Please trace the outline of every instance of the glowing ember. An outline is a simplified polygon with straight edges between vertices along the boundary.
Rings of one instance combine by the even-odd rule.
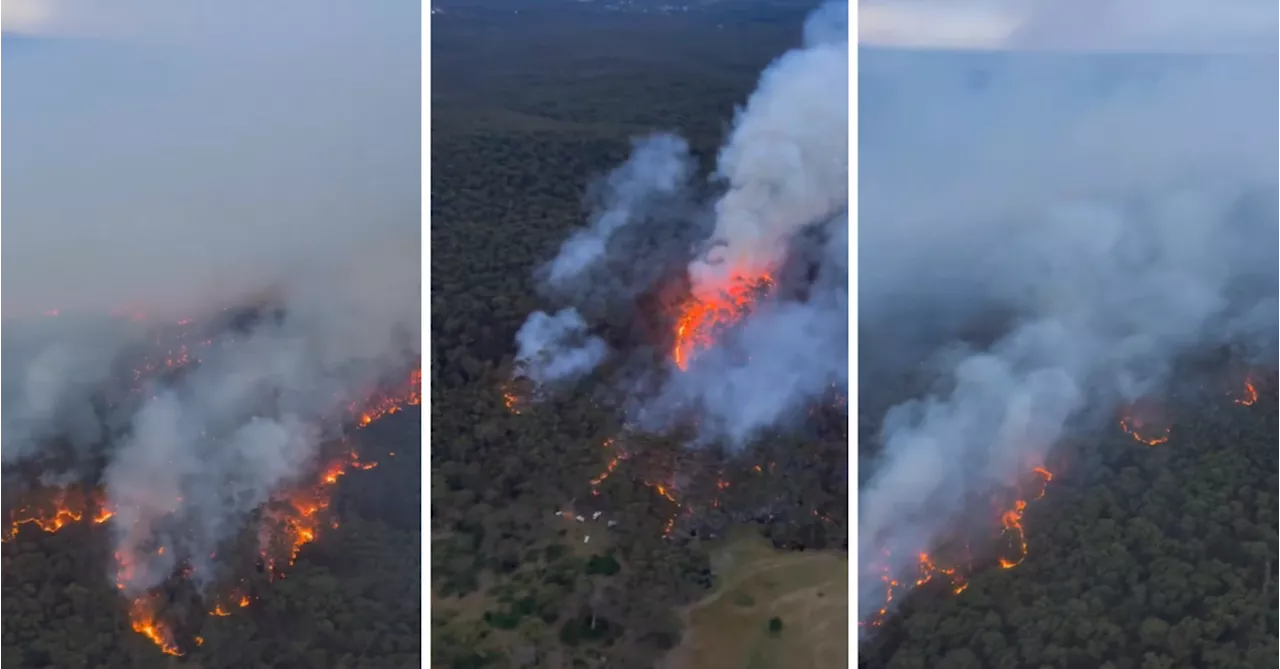
[[[593,494],[599,494],[594,489],[607,478],[616,468],[622,457],[613,457],[608,463],[604,472],[591,480],[590,483],[593,489]]]
[[[288,552],[288,565],[294,564],[303,546],[314,541],[324,524],[336,529],[338,522],[321,517],[321,511],[328,509],[333,485],[348,472],[354,470],[369,470],[378,467],[377,461],[362,460],[357,451],[351,450],[320,471],[314,484],[281,495],[279,499],[284,502],[269,509],[264,518],[279,530],[273,533],[270,528],[263,527],[263,562],[269,574],[275,575],[276,561],[267,557],[266,544],[282,545]],[[381,418],[399,412],[405,407],[421,404],[421,369],[414,369],[404,383],[387,392],[374,392],[363,402],[352,403],[348,408],[356,418],[357,428],[364,428]]]
[[[1252,406],[1258,399],[1258,393],[1256,388],[1252,381],[1252,377],[1246,377],[1244,384],[1244,392],[1243,396],[1234,400],[1235,403],[1245,406]]]
[[[1005,534],[1011,537],[1017,555],[1012,559],[1002,557],[999,561],[1002,568],[1008,569],[1017,566],[1027,557],[1028,548],[1022,521],[1028,502],[1022,499],[1014,501],[1014,507],[1004,512],[1001,517],[1001,523]],[[1033,499],[1041,499],[1046,492],[1048,482],[1052,480],[1052,473],[1043,468],[1034,468],[1034,472],[1041,477],[1042,481],[1039,491]]]
[[[1166,426],[1162,431],[1149,429],[1140,418],[1127,417],[1120,420],[1120,427],[1135,440],[1149,446],[1154,446],[1166,443],[1169,439],[1171,428]]]
[[[98,505],[98,510],[90,516],[93,523],[101,524],[112,516],[113,512],[101,505],[99,493],[90,494],[89,499],[77,490],[56,490],[46,502],[32,502],[11,510],[9,514],[9,525],[0,539],[6,542],[16,537],[22,525],[35,526],[47,533],[55,533],[73,522],[81,521],[91,506]]]
[[[720,291],[720,295],[711,299],[691,299],[682,305],[675,329],[675,339],[672,356],[677,367],[683,371],[697,354],[710,348],[724,329],[741,320],[755,303],[775,286],[773,278],[766,274],[754,278],[738,277],[731,280],[728,289]]]
[[[943,568],[936,566],[928,554],[921,552],[919,556],[919,575],[915,582],[917,588],[930,582],[936,577],[940,577],[948,581],[953,594],[958,594],[967,588],[967,583],[954,567]]]
[[[521,413],[519,406],[519,400],[512,392],[504,392],[503,395],[504,404],[511,413],[518,415]]]
[[[398,412],[409,406],[421,405],[421,369],[415,369],[404,383],[389,392],[374,392],[362,402],[351,403],[349,409],[356,417],[357,428],[364,428],[381,418]]]
[[[319,473],[317,483],[310,487],[296,490],[281,497],[284,504],[271,507],[265,516],[268,521],[273,523],[277,531],[264,526],[264,544],[284,545],[288,553],[288,565],[293,566],[304,545],[314,542],[322,526],[339,527],[336,521],[324,518],[322,512],[329,508],[333,485],[348,472],[354,470],[369,470],[377,467],[378,462],[362,460],[357,452],[352,450],[344,457],[335,461]],[[262,558],[269,573],[275,574],[275,560],[266,557],[267,546],[264,546]]]

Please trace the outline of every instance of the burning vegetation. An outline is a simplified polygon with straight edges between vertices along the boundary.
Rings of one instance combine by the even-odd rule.
[[[921,588],[933,582],[945,582],[950,595],[958,595],[967,589],[975,564],[970,541],[964,540],[962,551],[944,550],[957,556],[944,567],[939,565],[940,557],[929,553],[920,552],[916,572],[908,576],[894,575],[888,566],[892,551],[888,549],[882,551],[883,561],[868,565],[872,572],[878,572],[884,591],[880,606],[859,622],[860,626],[871,628],[882,626],[891,614],[893,602],[912,589]],[[1032,503],[1044,498],[1055,475],[1045,467],[1034,467],[1012,500],[1006,504],[997,504],[996,522],[991,524],[993,535],[988,540],[995,554],[994,559],[987,563],[1011,570],[1023,563],[1030,551],[1026,534],[1026,514]],[[1155,446],[1169,442],[1172,428],[1164,417],[1162,407],[1151,399],[1142,399],[1126,406],[1121,411],[1118,426],[1122,432],[1141,444]],[[1248,375],[1232,402],[1244,406],[1252,406],[1258,401],[1258,392],[1252,376]]]
[[[871,565],[871,570],[881,572],[878,579],[885,585],[882,605],[858,624],[862,626],[875,628],[882,625],[890,613],[895,596],[900,596],[910,589],[921,588],[936,581],[946,583],[946,590],[952,595],[958,595],[968,588],[970,575],[974,570],[974,559],[970,541],[965,541],[961,552],[943,566],[940,555],[920,552],[915,574],[905,577],[892,574],[888,565],[893,552],[889,549],[883,549],[884,563]],[[996,553],[995,562],[1004,569],[1016,567],[1028,556],[1028,549],[1023,522],[1029,503],[1043,498],[1054,475],[1045,467],[1036,467],[1031,470],[1027,482],[1016,491],[1015,499],[999,507],[998,523],[990,540]]]
[[[718,291],[712,297],[700,299],[691,297],[680,306],[674,330],[674,342],[671,354],[673,363],[684,372],[698,354],[712,348],[725,331],[743,319],[760,299],[766,296],[774,289],[775,283],[771,275],[764,274],[756,277],[735,276],[728,283],[728,287]]]
[[[338,479],[352,471],[374,469],[378,463],[359,454],[345,437],[337,442],[339,452],[317,471],[312,483],[281,492],[259,509],[259,566],[271,580],[284,577],[287,567],[294,564],[304,546],[316,540],[325,527],[338,528],[338,519],[327,512]],[[36,528],[52,534],[72,525],[107,525],[116,517],[116,510],[104,489],[80,485],[61,488],[44,488],[26,492],[21,503],[9,508],[3,542],[14,540],[24,528]],[[194,569],[188,560],[178,559],[167,584],[133,595],[133,584],[140,574],[140,565],[148,564],[151,557],[164,557],[169,548],[161,545],[148,547],[153,555],[116,552],[116,589],[130,598],[127,609],[132,629],[152,642],[161,652],[178,657],[204,641],[196,635],[181,641],[159,607],[164,592],[187,580]],[[178,373],[202,360],[191,351],[215,345],[213,339],[198,337],[191,320],[185,320],[158,333],[150,351],[142,355],[126,376],[128,392],[136,393],[165,373]],[[343,423],[360,430],[385,417],[421,403],[421,370],[416,368],[402,381],[387,385],[348,405]],[[253,599],[236,587],[210,596],[213,602],[207,614],[219,618],[250,606]]]
[[[645,444],[667,441],[650,439],[659,435],[631,431],[627,426],[619,436],[605,439],[600,443],[605,455],[602,467],[586,481],[591,497],[601,498],[606,483],[626,470],[623,480],[639,482],[671,506],[662,525],[661,536],[674,537],[681,518],[696,518],[700,510],[723,509],[722,495],[734,485],[719,468],[712,482],[702,466],[685,467],[677,453],[683,448],[654,448]],[[657,310],[663,316],[664,328],[651,336],[670,338],[669,359],[679,373],[687,373],[701,355],[721,345],[727,335],[753,312],[762,300],[768,299],[776,287],[774,278],[767,273],[752,277],[737,275],[725,282],[725,288],[711,293],[711,297],[688,295],[674,303],[660,299],[653,300]],[[528,380],[517,372],[516,378],[499,386],[498,393],[509,414],[519,415],[536,395]],[[807,415],[817,417],[821,409],[831,408],[842,412],[847,409],[847,399],[833,383],[831,389]],[[754,477],[774,470],[775,462],[744,464],[738,461],[743,476]],[[688,428],[696,429],[698,417],[693,415],[689,424],[676,427],[672,434],[688,436]],[[805,509],[803,514],[827,523],[835,522],[827,515],[815,509]],[[572,512],[566,512],[568,517],[576,518]]]

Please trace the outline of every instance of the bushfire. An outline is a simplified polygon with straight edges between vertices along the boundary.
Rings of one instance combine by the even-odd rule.
[[[1242,396],[1234,400],[1235,403],[1245,406],[1252,406],[1258,399],[1258,392],[1252,380],[1252,376],[1247,376],[1244,381],[1244,387]]]
[[[881,572],[879,579],[884,583],[885,593],[883,601],[879,608],[865,619],[859,622],[859,626],[878,627],[884,623],[895,596],[901,594],[904,588],[918,588],[936,580],[946,582],[948,591],[955,596],[968,589],[968,575],[974,570],[970,545],[966,541],[963,561],[951,566],[938,566],[937,556],[924,552],[918,553],[916,573],[910,580],[904,581],[892,573],[888,565],[892,552],[886,549],[882,551],[885,560],[881,565],[871,567]],[[1007,569],[1020,565],[1029,553],[1023,525],[1023,516],[1030,502],[1043,498],[1054,475],[1046,468],[1037,466],[1030,471],[1035,477],[1034,494],[1021,496],[999,514],[999,531],[1002,541],[1008,544],[997,559],[1000,566]]]
[[[774,288],[774,279],[768,273],[754,277],[738,276],[730,280],[729,285],[713,298],[689,299],[679,307],[675,328],[672,358],[679,370],[687,370],[690,363],[700,353],[710,348],[717,337],[727,328],[740,321],[750,310],[754,304]]]
[[[349,471],[375,469],[377,462],[362,458],[354,449],[349,449],[319,472],[313,485],[282,494],[277,504],[264,507],[263,516],[276,533],[269,543],[286,546],[287,563],[292,566],[303,545],[314,541],[323,526],[338,527],[337,521],[321,518],[338,479]],[[44,500],[30,502],[9,511],[9,525],[1,538],[6,542],[16,537],[22,526],[32,526],[51,533],[87,518],[94,524],[105,524],[115,515],[104,495],[97,491],[87,494],[74,488],[55,491]],[[406,381],[390,390],[372,392],[367,400],[350,406],[356,429],[364,428],[379,419],[421,402],[421,370],[416,368]],[[171,630],[159,618],[156,607],[160,593],[152,591],[133,598],[130,602],[129,613],[132,629],[152,641],[165,654],[179,656],[183,654]],[[135,575],[135,566],[139,561],[132,556],[116,553],[116,587],[123,593]],[[233,593],[228,602],[216,604],[208,614],[217,617],[227,616],[234,608],[247,608],[252,600],[246,595]],[[269,559],[265,551],[262,556],[270,573],[283,576],[274,559]],[[171,358],[177,367],[192,362],[190,357]],[[190,566],[179,566],[177,576],[184,578],[190,573]],[[154,550],[162,556],[166,548],[159,546]],[[197,637],[191,640],[197,647],[203,641]]]
[[[1012,569],[1027,559],[1028,547],[1023,518],[1029,504],[1044,497],[1054,474],[1041,466],[1031,470],[1039,481],[1036,494],[1026,499],[1015,500],[1011,507],[1000,513],[1000,534],[1009,544],[998,560],[1001,568]],[[1120,419],[1120,429],[1140,443],[1153,446],[1169,442],[1170,427],[1155,431],[1135,413],[1153,414],[1158,407],[1130,405]],[[960,594],[968,586],[958,568],[938,568],[929,554],[921,553],[919,557],[919,577],[915,579],[914,586],[919,587],[937,577],[946,578],[954,594]],[[884,584],[884,599],[880,609],[860,622],[858,626],[877,627],[884,623],[894,596],[901,594],[902,582],[891,574],[887,567],[877,567],[882,571],[881,580]],[[1232,401],[1250,408],[1258,399],[1258,390],[1252,375],[1245,376],[1243,392]],[[893,554],[887,550],[882,552],[886,561]],[[972,558],[967,571],[972,572]]]
[[[1153,429],[1140,418],[1131,416],[1127,416],[1120,419],[1119,424],[1122,430],[1135,440],[1148,446],[1155,446],[1169,442],[1171,428],[1167,426],[1162,429]]]
[[[176,656],[184,655],[175,643],[171,631],[161,622],[156,617],[154,607],[154,597],[138,597],[132,603],[130,609],[130,617],[133,630],[149,639],[165,654]]]
[[[95,524],[105,523],[115,514],[105,506],[101,493],[95,491],[86,495],[78,490],[70,489],[58,489],[51,492],[46,500],[32,501],[9,511],[9,526],[1,538],[5,543],[16,538],[22,526],[37,527],[47,533],[54,533],[71,523],[79,522],[93,509],[89,519]],[[43,497],[45,493],[37,493],[30,496],[36,498]]]

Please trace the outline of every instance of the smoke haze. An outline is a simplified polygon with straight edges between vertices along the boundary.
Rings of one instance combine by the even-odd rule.
[[[344,408],[416,363],[419,345],[419,20],[416,6],[381,7],[347,0],[262,3],[234,0],[209,7],[137,0],[102,10],[94,3],[63,0],[30,22],[7,25],[4,39],[5,143],[3,282],[4,339],[3,454],[6,467],[48,455],[50,445],[69,442],[82,462],[91,446],[108,454],[101,476],[114,517],[117,552],[149,559],[129,565],[129,592],[155,585],[184,557],[201,573],[208,556],[242,526],[246,514],[285,484],[309,472],[321,441],[333,438]],[[157,325],[190,318],[207,342],[195,364],[164,384],[150,384],[126,402],[108,384],[143,346],[154,344]],[[259,318],[227,330],[208,325],[243,306],[258,307]],[[171,549],[155,557],[157,544]]]
[[[916,556],[949,536],[966,502],[1025,475],[1071,429],[1095,427],[1122,403],[1162,391],[1176,356],[1209,346],[1236,345],[1249,362],[1275,364],[1277,344],[1277,71],[1274,57],[918,52],[865,49],[861,52],[860,324],[863,406],[875,406],[875,388],[914,369],[924,369],[938,380],[932,392],[889,409],[863,463],[859,514],[860,564],[884,564],[900,576],[916,566]],[[862,607],[880,606],[879,575],[862,570]]]

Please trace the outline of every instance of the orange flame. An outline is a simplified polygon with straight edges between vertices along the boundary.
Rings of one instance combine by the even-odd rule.
[[[672,356],[677,367],[683,371],[697,354],[710,348],[719,334],[727,327],[741,320],[760,297],[772,290],[774,286],[774,280],[768,273],[754,277],[737,276],[731,280],[728,287],[713,298],[691,299],[681,305],[675,329],[675,339]]]
[[[951,594],[957,595],[965,591],[969,584],[966,575],[957,567],[942,567],[936,564],[934,558],[921,551],[918,555],[917,576],[910,586],[921,587],[937,578],[946,580]],[[1018,552],[1015,560],[1001,556],[998,561],[1002,568],[1013,568],[1025,560],[1028,550],[1023,525],[1023,516],[1029,502],[1020,498],[1014,502],[1013,507],[1000,515],[1002,534],[1011,535]],[[885,598],[881,607],[864,620],[859,622],[860,626],[877,627],[883,624],[897,590],[902,584],[891,576],[887,563],[881,567],[880,579],[885,585]],[[1043,498],[1053,475],[1046,467],[1035,467],[1031,471],[1039,477],[1039,489],[1031,499],[1036,500]],[[884,554],[887,559],[892,553],[886,549]]]
[[[1025,537],[1025,531],[1022,525],[1022,519],[1028,504],[1027,500],[1019,499],[1014,502],[1013,508],[1006,511],[1001,515],[1001,523],[1003,527],[1003,532],[1011,536],[1017,551],[1015,559],[1001,557],[999,561],[1002,568],[1008,569],[1019,565],[1027,557],[1028,547]],[[1047,489],[1047,485],[1052,479],[1052,473],[1042,467],[1038,467],[1032,470],[1043,479],[1038,494],[1032,499],[1037,500],[1043,498]]]
[[[277,521],[282,529],[284,544],[288,546],[288,565],[294,564],[303,546],[316,540],[322,524],[337,528],[338,522],[321,518],[321,511],[328,509],[333,485],[350,470],[369,470],[379,466],[376,461],[362,460],[356,450],[349,450],[345,456],[333,462],[321,471],[316,482],[311,486],[292,491],[283,496],[287,504],[269,514]],[[390,391],[373,393],[363,403],[353,403],[349,408],[357,417],[357,428],[364,428],[381,418],[401,411],[405,407],[421,404],[421,369],[416,369],[411,372],[407,381]],[[263,559],[269,572],[274,572],[275,561],[263,555]]]
[[[1252,377],[1246,377],[1244,384],[1244,396],[1233,401],[1236,403],[1245,406],[1252,406],[1258,399],[1258,392],[1252,381]]]
[[[98,505],[98,510],[90,517],[93,523],[102,524],[114,514],[111,510],[101,504],[98,493],[90,494],[88,501],[79,491],[62,489],[54,492],[49,500],[44,502],[32,502],[11,510],[9,514],[9,526],[0,538],[4,542],[15,539],[22,525],[32,525],[47,533],[55,533],[72,523],[81,521],[91,505]]]
[[[139,597],[132,602],[130,609],[130,617],[133,630],[149,639],[165,654],[176,656],[183,655],[174,642],[171,632],[156,617],[152,605],[152,600],[148,597]]]
[[[1125,417],[1120,420],[1119,424],[1123,431],[1130,435],[1134,440],[1149,446],[1154,446],[1166,443],[1169,440],[1171,428],[1166,426],[1162,431],[1152,436],[1149,432],[1144,434],[1146,426],[1142,420],[1134,417]]]
[[[384,416],[396,413],[408,406],[421,405],[421,369],[414,369],[405,383],[389,392],[374,392],[362,402],[352,403],[349,408],[357,417],[357,429],[366,427]]]

